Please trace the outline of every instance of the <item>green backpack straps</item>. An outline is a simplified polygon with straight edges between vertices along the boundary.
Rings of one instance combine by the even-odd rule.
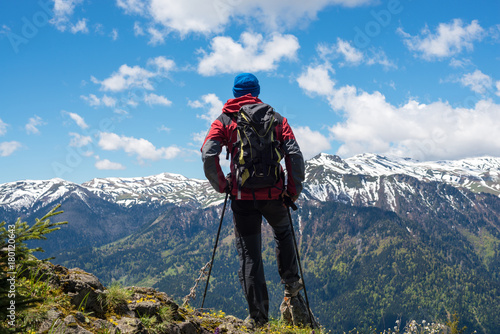
[[[236,117],[237,127],[237,141],[234,146],[235,152],[233,156],[233,163],[235,168],[238,191],[240,195],[241,188],[256,189],[272,187],[278,183],[281,177],[281,169],[280,162],[283,158],[283,154],[279,142],[276,137],[275,127],[281,119],[280,115],[276,113],[272,107],[266,104],[261,103],[242,106]]]

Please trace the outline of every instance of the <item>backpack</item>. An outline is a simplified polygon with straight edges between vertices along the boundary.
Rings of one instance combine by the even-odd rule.
[[[283,118],[270,106],[264,103],[252,104],[242,106],[238,112],[236,118],[237,128],[237,140],[233,146],[233,162],[235,169],[239,195],[242,188],[255,189],[273,187],[278,183],[282,176],[282,169],[280,163],[284,155],[280,143],[276,138],[275,127]]]

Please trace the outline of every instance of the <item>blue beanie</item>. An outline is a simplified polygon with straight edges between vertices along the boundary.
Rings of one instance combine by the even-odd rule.
[[[252,96],[257,97],[260,93],[260,87],[258,79],[254,75],[250,73],[242,73],[235,77],[233,89],[233,94],[235,98],[251,93]]]

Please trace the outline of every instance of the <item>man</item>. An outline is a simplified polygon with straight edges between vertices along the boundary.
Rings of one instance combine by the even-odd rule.
[[[237,182],[234,163],[231,163],[231,176],[225,177],[219,162],[219,156],[223,146],[227,146],[229,152],[233,155],[233,146],[238,138],[236,116],[242,106],[261,104],[262,102],[258,97],[260,93],[259,81],[253,74],[243,73],[235,77],[233,91],[234,99],[229,99],[224,106],[221,114],[212,124],[201,150],[205,175],[217,192],[227,192],[231,194],[231,206],[233,213],[236,245],[240,259],[239,279],[248,303],[249,315],[245,322],[249,327],[260,326],[268,322],[269,299],[266,284],[261,254],[261,231],[262,217],[264,217],[273,229],[276,246],[277,263],[281,281],[285,286],[285,296],[295,296],[303,286],[298,274],[297,262],[287,209],[283,204],[283,196],[289,196],[295,202],[301,191],[304,178],[304,160],[291,128],[285,118],[276,113],[275,137],[280,143],[280,150],[284,152],[287,172],[287,181],[285,186],[284,178],[280,179],[276,185],[267,188],[253,189],[237,186]]]

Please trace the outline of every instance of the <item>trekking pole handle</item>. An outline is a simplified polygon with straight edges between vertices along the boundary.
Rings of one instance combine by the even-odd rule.
[[[283,195],[284,200],[284,204],[288,207],[292,208],[293,211],[296,211],[298,208],[294,202],[292,201],[291,197],[285,195],[284,197]]]

